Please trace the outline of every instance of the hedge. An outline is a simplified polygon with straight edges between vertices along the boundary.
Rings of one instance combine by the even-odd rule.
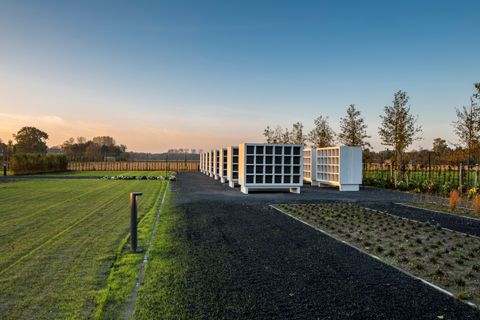
[[[44,173],[62,171],[66,171],[68,163],[66,156],[62,155],[53,155],[31,154],[22,154],[20,155],[13,155],[10,168],[15,175],[28,174]]]

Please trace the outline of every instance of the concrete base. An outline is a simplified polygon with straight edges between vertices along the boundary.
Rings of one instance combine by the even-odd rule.
[[[228,183],[228,184],[230,188],[234,188],[236,183],[234,182],[236,181],[231,181],[231,179]]]
[[[318,187],[323,188],[332,187],[332,185],[318,182],[317,185]]]
[[[300,194],[300,188],[298,187],[296,188],[289,188],[290,193],[293,193]]]
[[[226,183],[227,181],[225,177],[221,177],[220,180],[221,183]]]
[[[214,178],[214,175],[211,173],[207,174],[210,176],[208,177]]]
[[[339,191],[359,191],[359,185],[349,185],[341,184],[339,187]]]
[[[254,191],[254,190],[258,191],[261,190],[265,191],[272,190],[279,190],[284,189],[282,190],[288,189],[290,193],[300,194],[300,187],[290,187],[292,188],[284,187],[277,188],[271,187],[256,187],[250,188],[242,185],[240,191],[245,194],[248,194],[250,190]]]
[[[318,186],[321,184],[317,181],[313,181],[309,184],[311,184],[311,186]]]
[[[215,174],[214,176],[214,180],[219,180],[220,179],[219,175]]]

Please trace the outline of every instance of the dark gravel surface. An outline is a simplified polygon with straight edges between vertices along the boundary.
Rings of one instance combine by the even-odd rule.
[[[355,193],[340,193],[333,189],[304,188],[301,195],[282,193],[245,195],[199,173],[179,173],[177,182],[172,184],[178,206],[185,212],[188,223],[187,233],[189,252],[192,262],[187,271],[188,287],[184,295],[192,318],[227,319],[414,319],[438,319],[439,315],[446,319],[480,319],[480,312],[426,285],[303,224],[288,217],[269,207],[271,203],[330,201],[373,201],[382,197],[382,192],[370,189]],[[407,195],[389,192],[388,201],[407,201]]]
[[[365,203],[360,203],[360,205],[386,212],[410,219],[424,222],[428,222],[434,225],[438,224],[446,228],[457,231],[480,237],[480,221],[461,217],[449,214],[438,213],[423,209],[412,208],[389,202],[367,202]]]

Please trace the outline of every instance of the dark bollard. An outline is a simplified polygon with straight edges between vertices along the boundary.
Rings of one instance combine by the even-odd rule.
[[[131,218],[131,250],[136,253],[140,252],[143,250],[137,248],[137,203],[136,198],[137,196],[141,196],[143,194],[140,192],[131,192],[130,195]]]
[[[7,166],[5,163],[3,166],[3,175],[6,176],[7,176]]]

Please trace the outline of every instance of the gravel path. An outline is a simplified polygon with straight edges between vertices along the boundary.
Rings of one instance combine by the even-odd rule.
[[[184,295],[192,318],[283,319],[430,319],[480,319],[480,312],[402,273],[270,208],[269,204],[282,202],[347,201],[372,201],[382,199],[379,203],[407,201],[408,195],[374,190],[366,190],[356,193],[340,193],[333,189],[304,188],[301,195],[282,193],[245,195],[199,173],[179,173],[177,182],[172,185],[176,193],[177,205],[184,210],[188,221],[189,256],[194,260],[189,267],[187,277],[189,289]]]

